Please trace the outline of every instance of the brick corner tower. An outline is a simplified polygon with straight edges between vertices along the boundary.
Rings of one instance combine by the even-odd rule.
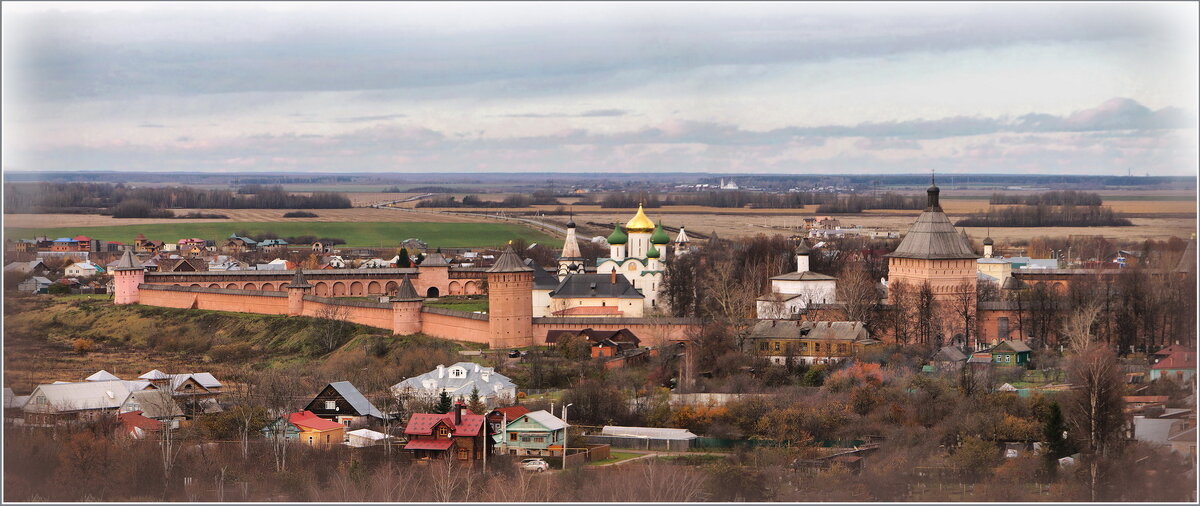
[[[529,346],[533,344],[532,309],[533,270],[522,262],[510,246],[487,272],[489,309],[490,347],[494,348]]]

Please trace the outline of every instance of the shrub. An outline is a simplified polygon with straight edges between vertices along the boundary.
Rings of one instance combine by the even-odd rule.
[[[213,346],[209,351],[208,355],[213,361],[220,362],[232,361],[249,356],[253,350],[253,346],[247,342],[235,342]]]
[[[314,218],[319,216],[317,214],[305,211],[292,211],[284,214],[283,215],[284,218]]]
[[[190,212],[180,216],[176,216],[176,218],[181,219],[229,219],[228,215],[213,213]]]
[[[94,350],[95,346],[95,342],[90,339],[84,338],[78,338],[72,341],[72,346],[75,352],[81,354],[85,354]]]
[[[66,285],[61,283],[54,283],[49,286],[47,290],[49,294],[58,295],[69,294],[71,289]]]

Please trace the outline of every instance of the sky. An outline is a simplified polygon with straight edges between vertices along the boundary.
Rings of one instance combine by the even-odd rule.
[[[267,172],[691,172],[800,174],[977,173],[1195,175],[1198,161],[1198,3],[1138,3],[747,3],[572,3],[202,3],[4,3],[3,8],[2,168],[33,171],[83,170]]]

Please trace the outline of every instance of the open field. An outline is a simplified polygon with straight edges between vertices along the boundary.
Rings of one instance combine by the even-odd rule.
[[[683,214],[661,213],[654,210],[647,213],[655,222],[661,218],[665,225],[676,227],[683,225],[689,230],[707,234],[714,232],[723,237],[737,237],[780,234],[789,235],[800,233],[803,217],[812,215],[804,213],[781,215],[753,213],[705,214]],[[1162,240],[1172,236],[1186,238],[1196,229],[1196,217],[1132,218],[1133,227],[1085,227],[991,228],[990,234],[995,240],[1005,242],[1028,239],[1039,236],[1099,235],[1111,238],[1142,240],[1150,238]],[[905,232],[914,220],[915,212],[907,214],[888,214],[872,212],[852,215],[836,215],[844,226],[860,226],[864,228],[901,233]],[[625,222],[632,217],[632,212],[576,215],[575,220],[580,226],[580,238],[586,238],[611,233],[611,226],[606,229],[582,225],[588,221],[602,223]],[[972,239],[981,240],[989,234],[986,227],[964,227]],[[567,218],[554,216],[541,219],[564,224]],[[950,213],[950,220],[955,221],[963,216]]]
[[[196,237],[212,239],[224,238],[235,233],[249,233],[272,232],[282,237],[309,235],[347,240],[346,247],[369,247],[392,246],[407,238],[419,238],[433,247],[475,247],[500,246],[515,238],[522,237],[531,242],[554,242],[554,238],[521,225],[494,223],[366,222],[238,222],[192,223],[175,221],[175,223],[86,227],[82,226],[53,228],[5,228],[5,237],[26,238],[42,235],[53,237],[73,236],[82,234],[106,240],[131,243],[139,232],[148,238],[172,242],[182,238]]]

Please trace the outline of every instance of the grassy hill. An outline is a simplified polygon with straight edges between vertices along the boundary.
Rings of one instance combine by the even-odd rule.
[[[553,243],[557,240],[544,233],[517,224],[477,223],[388,222],[223,222],[189,223],[174,223],[88,227],[35,228],[5,228],[5,236],[12,238],[30,238],[42,235],[53,238],[85,235],[105,240],[132,243],[137,234],[144,234],[148,239],[174,242],[182,238],[196,237],[217,240],[235,233],[245,232],[250,234],[272,232],[281,237],[291,237],[307,235],[344,239],[347,247],[394,247],[406,238],[419,238],[432,247],[497,247],[517,238],[524,238],[530,243]]]
[[[272,369],[295,376],[297,388],[305,393],[329,381],[349,380],[365,390],[377,390],[441,365],[467,359],[457,353],[464,349],[479,349],[479,345],[442,340],[421,335],[396,337],[383,330],[352,324],[336,328],[326,319],[174,309],[138,305],[116,306],[105,296],[48,297],[44,296],[5,296],[4,347],[5,385],[26,394],[38,383],[79,380],[102,368],[128,380],[157,367],[167,372],[212,371],[219,379],[235,381],[253,371]],[[330,352],[328,334],[340,332]],[[87,344],[91,343],[92,351],[80,352]]]

